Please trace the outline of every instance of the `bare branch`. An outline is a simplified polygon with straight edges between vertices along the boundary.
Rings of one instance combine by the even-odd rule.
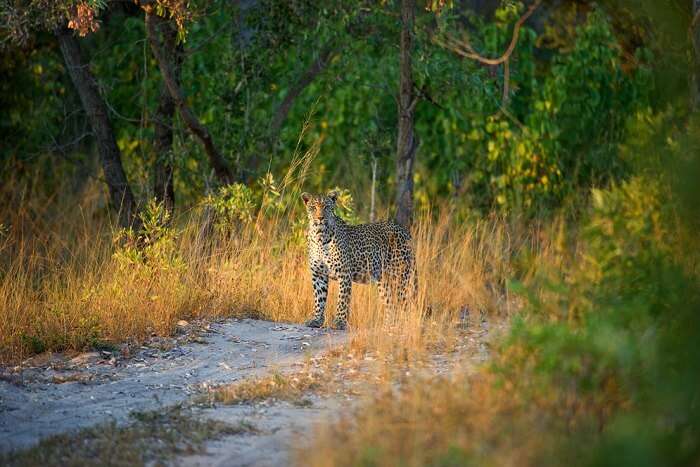
[[[510,92],[510,59],[517,45],[520,31],[523,25],[532,15],[541,4],[543,0],[536,0],[518,20],[514,26],[511,40],[505,51],[500,57],[494,58],[486,57],[475,51],[471,44],[467,41],[460,41],[451,36],[447,35],[445,41],[433,36],[432,41],[438,45],[453,52],[461,57],[474,60],[485,65],[493,66],[504,65],[503,76],[504,81],[503,88],[502,101],[503,105],[507,104]]]
[[[508,60],[514,51],[517,45],[520,30],[523,25],[542,3],[542,0],[536,0],[521,17],[515,24],[511,40],[506,50],[500,57],[494,58],[488,58],[476,52],[469,42],[460,41],[448,35],[445,42],[436,37],[432,38],[433,42],[440,46],[449,50],[464,58],[475,60],[486,65],[495,66],[502,64]]]
[[[292,106],[294,101],[313,80],[324,70],[334,54],[334,49],[329,46],[324,46],[316,59],[311,64],[300,77],[298,81],[292,86],[287,94],[276,110],[270,125],[270,146],[274,146],[279,132]]]

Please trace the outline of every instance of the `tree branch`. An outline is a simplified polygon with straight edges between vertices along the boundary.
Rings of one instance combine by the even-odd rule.
[[[184,95],[175,77],[172,65],[164,53],[159,40],[156,24],[159,17],[153,14],[150,7],[144,7],[146,30],[150,45],[159,67],[164,82],[184,122],[192,134],[199,139],[202,144],[217,177],[222,183],[232,183],[234,179],[233,172],[216,146],[207,128],[201,123],[188,106]]]
[[[274,115],[271,121],[269,135],[269,146],[272,147],[276,142],[280,130],[295,100],[303,91],[325,68],[334,54],[334,49],[329,46],[324,46],[316,59],[311,64],[300,77],[298,81],[292,86],[287,94],[276,110]]]
[[[468,41],[460,41],[450,36],[446,36],[446,43],[438,38],[432,37],[433,42],[440,46],[449,50],[464,58],[475,60],[485,65],[496,66],[506,62],[510,57],[514,51],[518,41],[520,29],[523,25],[542,3],[542,0],[536,0],[521,17],[515,24],[513,31],[511,40],[506,50],[500,57],[493,58],[486,57],[476,52]]]
[[[523,25],[542,3],[542,0],[536,0],[518,20],[514,26],[511,40],[505,51],[500,57],[494,58],[486,57],[476,52],[468,41],[460,41],[451,36],[447,35],[444,42],[438,38],[432,36],[432,41],[438,45],[453,52],[461,57],[474,60],[485,65],[493,66],[504,65],[503,76],[504,82],[503,86],[502,103],[507,105],[510,91],[510,58],[516,48],[520,31]]]

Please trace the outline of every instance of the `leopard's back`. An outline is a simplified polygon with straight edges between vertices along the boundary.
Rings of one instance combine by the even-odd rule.
[[[369,279],[377,281],[384,275],[391,273],[400,266],[404,269],[414,273],[415,263],[410,233],[400,225],[392,221],[372,223],[355,225],[341,224],[335,233],[338,237],[338,247],[346,250],[346,254],[342,255],[348,263],[346,266],[356,282],[365,282]]]

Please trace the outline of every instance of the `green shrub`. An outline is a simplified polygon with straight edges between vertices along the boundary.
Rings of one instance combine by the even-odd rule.
[[[700,306],[700,292],[697,275],[687,266],[695,264],[695,252],[675,249],[675,238],[681,237],[684,224],[677,216],[676,200],[669,186],[659,183],[659,178],[638,176],[610,188],[593,192],[591,212],[581,235],[580,254],[565,272],[553,271],[526,295],[531,303],[529,318],[517,320],[503,352],[517,357],[499,361],[498,372],[509,380],[521,381],[521,392],[534,400],[545,396],[554,403],[542,417],[547,421],[545,434],[554,446],[554,459],[571,458],[580,464],[651,465],[684,465],[700,456],[700,407],[696,402],[700,392],[700,324],[696,318]],[[562,422],[557,413],[567,414]]]
[[[123,229],[117,232],[114,239],[116,247],[113,256],[120,268],[155,272],[160,271],[171,271],[175,272],[183,270],[185,266],[184,262],[179,253],[177,246],[178,233],[171,224],[171,212],[162,204],[151,198],[139,215],[142,225],[141,229],[137,231],[130,229]]]
[[[569,197],[576,197],[593,187],[624,179],[630,172],[629,162],[620,151],[620,144],[632,128],[628,121],[647,109],[654,84],[646,63],[650,60],[648,51],[640,48],[632,60],[623,61],[623,52],[613,32],[610,19],[599,9],[594,9],[576,30],[575,40],[570,49],[556,50],[549,64],[538,61],[535,54],[536,32],[526,27],[522,29],[517,46],[511,59],[510,92],[508,103],[502,103],[503,76],[489,77],[472,62],[467,60],[458,68],[448,59],[436,54],[431,61],[441,64],[441,73],[455,88],[441,97],[450,103],[448,108],[438,110],[427,105],[420,108],[417,125],[421,139],[421,156],[425,159],[431,177],[418,184],[419,194],[428,199],[449,191],[468,200],[467,206],[485,213],[494,208],[504,213],[514,212],[532,215],[547,209],[557,208]],[[475,21],[472,47],[490,56],[500,55],[510,39],[512,24],[524,6],[510,3],[496,11],[494,22]],[[431,83],[438,81],[432,75],[428,75]],[[427,73],[436,73],[427,64]]]

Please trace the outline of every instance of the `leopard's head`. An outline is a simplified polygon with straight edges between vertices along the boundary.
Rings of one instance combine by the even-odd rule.
[[[306,207],[309,223],[310,231],[322,235],[331,230],[336,225],[336,217],[334,210],[336,205],[337,195],[336,191],[330,191],[327,195],[302,193],[301,197]]]

